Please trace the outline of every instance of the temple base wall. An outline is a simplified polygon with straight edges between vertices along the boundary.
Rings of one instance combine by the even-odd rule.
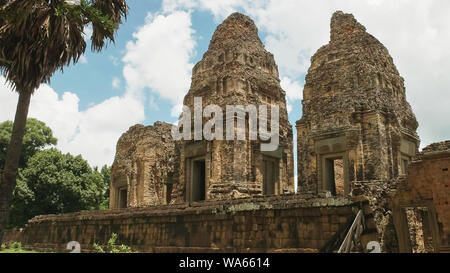
[[[350,199],[343,197],[317,198],[307,194],[259,197],[221,201],[195,203],[190,206],[184,205],[163,206],[146,208],[136,208],[98,212],[85,212],[70,214],[36,217],[31,220],[25,229],[5,232],[4,242],[20,241],[27,249],[69,252],[66,248],[68,242],[77,240],[81,245],[81,251],[90,252],[94,243],[105,245],[113,232],[118,234],[118,244],[125,244],[140,252],[297,252],[318,252],[335,234],[343,229],[354,218],[359,206]]]

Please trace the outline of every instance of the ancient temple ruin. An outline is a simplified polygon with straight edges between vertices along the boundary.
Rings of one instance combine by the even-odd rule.
[[[303,116],[297,123],[299,189],[303,191],[330,191],[334,194],[347,195],[352,193],[355,184],[373,181],[379,184],[388,184],[390,180],[406,173],[406,167],[418,151],[419,138],[416,132],[418,124],[409,104],[406,100],[404,81],[397,70],[387,49],[375,38],[366,32],[365,27],[358,23],[352,15],[336,11],[331,20],[331,38],[329,44],[320,48],[312,58],[303,93]]]
[[[179,156],[176,152],[175,143],[172,139],[171,132],[172,125],[167,123],[157,122],[153,126],[145,127],[142,125],[135,125],[122,135],[117,144],[115,161],[112,167],[112,177],[110,189],[110,208],[112,209],[141,206],[161,205],[170,203],[171,191],[171,186],[174,180]]]
[[[234,124],[244,120],[246,125],[245,132],[246,140],[227,140],[224,135],[222,139],[206,140],[182,140],[175,143],[170,134],[170,127],[161,123],[145,128],[141,126],[131,128],[118,142],[117,153],[112,172],[111,208],[190,202],[221,199],[290,193],[294,192],[293,135],[286,108],[286,96],[280,85],[278,70],[273,55],[266,51],[258,35],[258,31],[252,19],[236,12],[219,25],[203,58],[193,69],[191,88],[184,99],[184,104],[194,113],[194,98],[201,98],[202,106],[214,105],[222,108],[224,122]],[[249,139],[249,122],[252,117],[245,109],[250,105],[257,107],[265,104],[269,110],[271,105],[278,105],[280,114],[278,150],[270,151],[261,151],[261,140]],[[230,117],[226,115],[227,106],[243,106],[244,112],[237,107]],[[191,131],[194,135],[194,116],[192,115]],[[200,117],[202,127],[207,123],[207,119]],[[271,122],[269,114],[267,124]]]
[[[420,253],[431,252],[450,252],[450,173],[449,169],[450,165],[450,140],[445,142],[435,143],[424,148],[413,160],[408,168],[407,175],[403,176],[398,179],[398,183],[397,190],[390,193],[390,202],[389,206],[393,212],[393,221],[395,225],[396,235],[399,252],[416,252]]]
[[[279,147],[275,151],[265,152],[260,149],[262,141],[252,141],[249,137],[249,121],[252,117],[249,113],[236,111],[229,116],[223,115],[225,124],[244,121],[246,125],[245,132],[245,140],[219,140],[183,141],[180,150],[180,172],[176,196],[183,196],[187,202],[193,201],[278,194],[293,192],[294,186],[292,127],[288,120],[285,93],[280,86],[278,71],[273,55],[266,51],[258,36],[258,31],[252,19],[236,12],[218,26],[203,59],[194,66],[191,87],[184,99],[184,104],[194,111],[194,97],[202,98],[203,107],[213,104],[220,107],[225,113],[226,106],[244,106],[276,105],[280,107],[279,134]],[[197,175],[197,168],[203,174]],[[201,123],[207,123],[204,118]],[[271,122],[269,117],[267,123]]]
[[[184,106],[193,113],[200,98],[202,106],[215,105],[223,109],[228,105],[240,106],[229,116],[224,116],[224,120],[233,124],[244,121],[246,139],[186,139],[176,140],[173,136],[173,125],[157,121],[153,126],[134,125],[119,139],[112,171],[109,211],[42,216],[32,219],[24,230],[6,232],[5,241],[20,241],[31,247],[64,249],[66,242],[76,240],[89,249],[93,243],[106,243],[113,232],[120,234],[118,241],[146,252],[367,252],[369,243],[378,243],[382,252],[450,252],[450,141],[433,144],[419,152],[418,123],[406,99],[404,83],[387,49],[350,15],[339,11],[332,15],[330,42],[319,49],[312,58],[303,92],[303,115],[297,123],[297,146],[298,192],[294,194],[293,132],[287,116],[285,92],[281,89],[277,66],[272,55],[264,49],[254,22],[248,17],[238,13],[233,14],[217,27],[207,51],[193,70],[191,87],[184,99]],[[279,144],[277,149],[268,152],[260,148],[268,141],[249,139],[252,115],[245,107],[250,105],[279,106]],[[209,125],[208,117],[183,114],[190,125],[187,135],[194,136],[203,132],[199,129]],[[215,127],[214,133],[226,133]],[[232,129],[237,136],[242,132]],[[269,117],[263,123],[272,123]]]
[[[298,191],[304,194],[361,197],[370,200],[370,212],[365,218],[372,230],[361,235],[362,240],[376,239],[376,234],[381,234],[380,240],[386,249],[395,250],[390,233],[397,232],[401,251],[413,250],[414,246],[405,234],[417,234],[412,229],[405,231],[409,224],[423,222],[417,220],[406,222],[406,211],[396,202],[391,202],[387,195],[395,196],[394,200],[400,200],[398,187],[404,188],[409,165],[417,166],[417,157],[420,141],[416,131],[418,123],[406,98],[404,83],[387,49],[374,37],[350,14],[335,12],[331,19],[330,42],[319,49],[312,58],[303,92],[303,116],[297,123]],[[128,168],[128,175],[121,176],[121,162],[137,156],[139,152],[129,153],[122,159],[122,146],[128,152],[130,147],[146,146],[141,144],[132,145],[123,143],[129,134],[133,134],[133,128],[123,136],[118,145],[118,154],[114,165],[112,185],[124,185],[125,178],[116,183],[116,177],[129,177],[127,207],[151,204],[186,203],[207,200],[222,200],[254,196],[293,193],[293,183],[292,130],[287,117],[285,94],[280,86],[277,66],[272,55],[265,50],[253,20],[236,12],[219,25],[203,58],[194,68],[191,87],[184,100],[184,104],[193,112],[195,98],[202,98],[202,105],[218,104],[223,110],[228,105],[268,105],[275,104],[280,106],[280,146],[277,151],[268,153],[260,150],[258,141],[195,140],[174,142],[169,136],[164,138],[165,153],[174,161],[161,163],[171,171],[160,176],[137,175],[141,172],[149,174],[158,170],[150,168],[149,162],[158,162],[155,157],[149,157],[145,160],[134,160]],[[429,238],[423,242],[433,249],[437,248],[436,242],[441,241],[436,230],[438,217],[444,215],[442,209],[436,214],[434,202],[428,201],[416,208],[409,206],[409,216],[422,214],[427,210],[425,233]],[[113,199],[112,192],[111,207],[119,207],[120,198]],[[150,184],[150,189],[157,188],[150,196],[147,192]],[[154,131],[154,126],[140,129]],[[202,117],[202,126],[207,122]],[[163,135],[168,136],[168,127]],[[234,115],[225,119],[235,119]]]

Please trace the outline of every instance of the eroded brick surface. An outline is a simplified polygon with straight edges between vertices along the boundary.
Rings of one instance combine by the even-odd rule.
[[[421,208],[422,211],[426,209],[426,214],[418,215],[421,211],[416,209],[415,212],[418,218],[432,217],[424,220],[428,221],[424,223],[413,223],[408,219],[410,227],[410,238],[411,236],[411,230],[418,226],[425,226],[423,232],[428,233],[428,237],[432,237],[432,240],[439,240],[438,246],[441,250],[446,252],[450,251],[450,175],[449,171],[450,165],[450,141],[446,141],[427,146],[416,158],[411,164],[408,169],[408,175],[400,183],[397,191],[392,194],[392,206],[399,209],[410,208]],[[412,247],[419,244],[427,246],[426,237],[412,242]],[[436,221],[435,226],[429,221]],[[436,233],[432,234],[434,228]],[[430,241],[427,245],[431,245]]]
[[[194,66],[191,87],[184,99],[184,104],[194,113],[194,97],[202,97],[203,107],[214,104],[222,109],[224,122],[234,118],[225,114],[227,106],[255,106],[258,110],[261,105],[267,106],[270,114],[270,105],[278,105],[280,114],[279,125],[279,149],[272,153],[265,153],[261,151],[261,140],[249,140],[249,115],[244,116],[244,121],[246,125],[246,140],[183,141],[180,149],[181,157],[181,171],[175,193],[179,199],[186,196],[189,201],[189,184],[192,179],[189,172],[194,159],[200,157],[204,158],[206,166],[206,199],[222,199],[244,197],[264,194],[264,175],[268,176],[265,170],[270,168],[276,179],[268,179],[275,185],[271,194],[279,194],[293,192],[294,188],[293,143],[292,127],[289,122],[287,114],[285,92],[281,87],[276,63],[272,54],[266,51],[258,35],[258,30],[253,21],[248,17],[238,13],[234,13],[218,26],[212,38],[208,49],[200,62]],[[226,138],[225,130],[230,130],[223,123],[224,138]],[[269,113],[267,122],[270,126],[271,119]],[[208,119],[204,118],[201,125],[205,125]]]
[[[115,160],[112,167],[112,177],[110,193],[110,208],[131,207],[167,204],[170,200],[171,189],[171,185],[176,182],[176,176],[179,164],[179,155],[171,134],[172,125],[167,123],[157,122],[152,126],[135,125],[122,135],[117,144]],[[126,195],[121,195],[122,190],[126,190]]]
[[[340,229],[355,216],[359,204],[346,197],[319,198],[306,194],[304,195],[292,195],[246,198],[218,201],[209,201],[188,205],[175,205],[140,208],[133,208],[100,212],[84,212],[61,215],[39,216],[30,221],[26,229],[22,231],[10,231],[5,234],[4,241],[20,241],[27,247],[44,250],[64,250],[69,241],[78,241],[84,251],[91,251],[94,243],[105,244],[113,232],[119,234],[118,243],[128,245],[136,250],[149,252],[317,252]]]
[[[330,42],[319,49],[312,58],[303,93],[303,116],[297,123],[298,178],[299,194],[294,194],[292,129],[287,118],[285,92],[281,89],[277,66],[272,55],[264,49],[253,20],[236,12],[219,25],[203,58],[193,69],[192,84],[183,102],[194,114],[194,97],[202,97],[203,108],[211,103],[220,106],[225,113],[226,105],[278,105],[280,109],[280,149],[269,154],[260,150],[261,141],[205,141],[173,141],[171,134],[171,125],[159,122],[149,127],[135,125],[120,138],[112,171],[111,211],[42,216],[32,219],[23,231],[7,231],[3,241],[21,241],[27,246],[44,249],[64,249],[68,241],[78,241],[89,251],[94,242],[105,244],[113,232],[119,233],[119,241],[141,251],[154,252],[317,252],[338,235],[345,235],[344,227],[360,208],[364,211],[365,230],[355,251],[364,251],[368,241],[380,241],[383,252],[450,252],[450,175],[450,141],[432,144],[419,153],[418,123],[406,99],[404,83],[387,49],[350,14],[336,11],[331,20]],[[202,198],[194,185],[199,178],[204,179],[205,189]],[[273,190],[267,191],[267,176],[275,177]],[[197,167],[204,171],[204,178],[195,174]],[[202,128],[208,120],[201,119]]]
[[[410,161],[418,150],[419,140],[416,131],[418,124],[409,104],[406,100],[404,81],[397,70],[387,49],[375,38],[367,32],[364,26],[357,22],[353,15],[336,12],[331,19],[331,40],[328,44],[320,48],[312,58],[303,93],[303,116],[297,123],[299,186],[301,190],[314,191],[329,190],[323,169],[325,166],[323,161],[327,156],[344,158],[348,186],[347,194],[351,192],[355,181],[379,181],[386,184],[390,179],[395,179],[401,172],[402,158]]]

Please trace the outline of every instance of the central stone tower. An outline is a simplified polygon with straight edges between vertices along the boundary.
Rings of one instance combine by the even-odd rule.
[[[180,172],[178,184],[174,185],[173,194],[174,200],[191,202],[214,199],[221,199],[286,193],[294,191],[292,129],[287,116],[285,92],[281,89],[277,66],[271,53],[267,52],[258,36],[258,31],[253,21],[248,17],[238,13],[234,13],[218,26],[213,36],[208,49],[200,62],[195,65],[190,89],[183,102],[194,114],[194,100],[201,97],[203,108],[213,104],[222,108],[224,122],[231,119],[233,123],[240,119],[239,115],[225,116],[227,105],[240,106],[253,105],[257,107],[266,104],[269,111],[272,105],[279,105],[279,148],[269,153],[260,150],[261,140],[249,140],[249,112],[242,116],[246,125],[246,140],[214,140],[182,141],[180,145]],[[208,120],[202,119],[202,126],[206,124]],[[270,125],[270,112],[267,121]],[[192,123],[192,133],[194,130],[194,123]]]
[[[354,185],[369,182],[380,185],[405,173],[407,165],[418,150],[419,140],[416,131],[418,124],[405,95],[404,80],[399,74],[387,49],[375,38],[366,32],[366,28],[356,21],[352,15],[337,11],[331,19],[331,39],[329,43],[318,50],[311,60],[311,66],[307,74],[303,97],[303,117],[297,122],[299,191],[329,191],[336,195],[356,194]]]

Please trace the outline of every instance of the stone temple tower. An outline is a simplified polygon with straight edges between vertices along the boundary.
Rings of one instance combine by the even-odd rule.
[[[311,66],[307,74],[303,97],[303,117],[297,122],[298,154],[298,183],[300,191],[328,191],[336,195],[355,194],[355,185],[368,182],[380,185],[405,173],[406,167],[418,150],[419,140],[416,131],[418,124],[405,95],[404,80],[399,74],[387,49],[375,38],[366,32],[366,28],[356,21],[352,15],[337,11],[331,18],[331,38],[329,43],[318,50],[311,60]]]
[[[185,200],[190,203],[195,201],[287,193],[294,191],[292,129],[287,116],[285,93],[280,86],[278,71],[273,55],[265,50],[264,46],[258,36],[258,31],[253,21],[248,17],[238,13],[234,13],[218,26],[213,36],[208,49],[200,62],[194,66],[191,87],[184,99],[184,105],[190,108],[192,115],[192,134],[194,134],[194,106],[195,98],[201,98],[203,109],[212,104],[219,106],[223,112],[223,140],[183,140],[180,145],[180,158],[179,181],[174,187],[172,193],[173,202]],[[271,105],[279,105],[279,145],[277,150],[267,152],[260,150],[262,140],[249,140],[249,122],[251,118],[249,112],[243,111],[243,115],[226,115],[227,105],[240,106],[254,105],[257,109],[262,105],[266,105],[268,110],[266,123],[270,129]],[[227,127],[225,123],[231,120],[236,125],[240,120],[246,123],[245,140],[230,140],[225,137]],[[203,128],[210,119],[204,118],[199,120]],[[261,126],[261,119],[257,125]]]
[[[110,209],[120,208],[164,205],[171,202],[171,195],[172,185],[177,182],[179,159],[178,149],[171,135],[172,124],[161,122],[157,122],[152,126],[134,125],[120,137],[116,147],[116,153],[111,172],[110,197]]]

